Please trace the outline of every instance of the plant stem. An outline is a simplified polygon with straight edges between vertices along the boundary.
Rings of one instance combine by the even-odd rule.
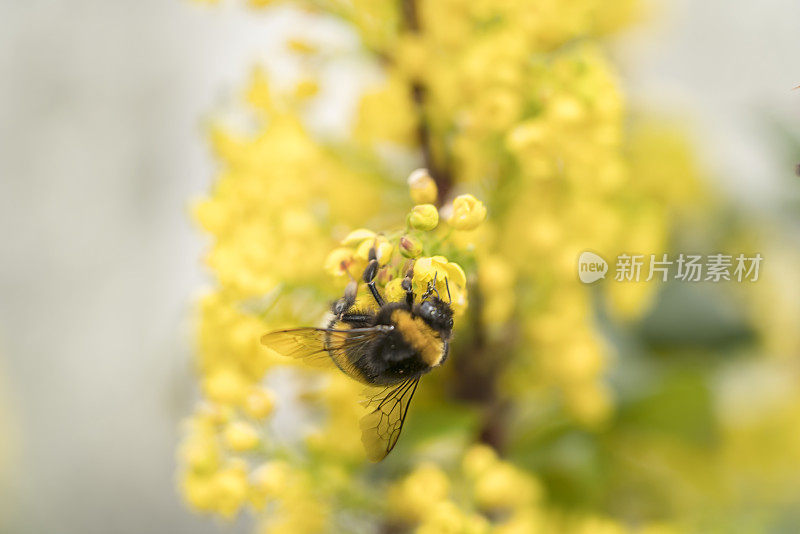
[[[438,166],[434,155],[430,122],[426,112],[427,90],[423,83],[419,80],[415,80],[411,85],[411,94],[418,116],[417,137],[422,153],[424,164],[437,186],[438,190],[438,202],[440,206],[448,197],[453,184],[452,176],[446,165]],[[402,8],[405,24],[410,32],[418,34],[421,30],[416,0],[402,0]]]
[[[477,402],[484,407],[484,419],[481,426],[479,440],[502,452],[506,443],[508,405],[501,397],[497,389],[498,378],[506,362],[507,351],[487,343],[483,321],[483,300],[478,283],[474,281],[470,290],[470,315],[472,338],[469,346],[454,363],[455,381],[452,392],[455,397],[463,401]],[[427,89],[419,79],[411,83],[411,94],[418,116],[417,134],[425,165],[438,188],[438,201],[441,206],[448,198],[453,185],[452,173],[445,162],[441,166],[435,162],[433,136],[427,111]],[[401,0],[404,22],[409,32],[417,34],[421,32],[417,0]]]

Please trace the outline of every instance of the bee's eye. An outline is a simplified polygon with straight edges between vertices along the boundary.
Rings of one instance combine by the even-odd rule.
[[[448,326],[449,328],[453,328],[454,324],[454,322],[452,318],[451,317],[448,321]]]

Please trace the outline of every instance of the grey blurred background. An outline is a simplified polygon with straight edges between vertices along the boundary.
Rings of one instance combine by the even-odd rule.
[[[207,280],[200,261],[205,239],[188,222],[187,202],[207,190],[214,170],[202,132],[202,121],[235,100],[253,63],[266,59],[277,72],[292,70],[282,46],[287,36],[318,31],[336,34],[337,28],[309,26],[307,19],[287,11],[264,17],[231,4],[210,8],[186,1],[4,0],[0,5],[0,531],[17,533],[212,532],[247,529],[211,521],[186,511],[175,491],[174,460],[180,420],[190,412],[195,393],[191,367],[191,303]],[[783,195],[791,173],[765,133],[763,119],[769,114],[796,125],[800,112],[800,93],[790,89],[800,83],[800,4],[793,0],[746,2],[681,0],[658,6],[650,24],[621,38],[614,47],[635,107],[657,107],[685,120],[703,161],[726,195],[747,209],[766,214]],[[355,86],[349,73],[334,70],[327,78],[336,85],[319,119],[331,128],[345,121]]]

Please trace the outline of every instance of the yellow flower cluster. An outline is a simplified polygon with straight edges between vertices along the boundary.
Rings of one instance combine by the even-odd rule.
[[[456,182],[485,186],[487,203],[498,213],[491,223],[474,235],[455,239],[475,248],[480,277],[483,322],[498,340],[506,337],[508,322],[514,309],[523,311],[522,330],[528,348],[503,377],[509,390],[525,395],[537,381],[560,387],[564,408],[588,426],[604,421],[614,404],[602,378],[611,356],[592,324],[593,298],[574,276],[577,258],[582,250],[594,250],[609,258],[630,250],[665,251],[672,209],[694,196],[692,167],[685,148],[672,142],[663,147],[654,142],[659,133],[636,131],[631,141],[623,135],[624,104],[612,66],[595,40],[575,38],[600,36],[631,20],[636,3],[580,0],[571,3],[514,1],[502,2],[450,0],[404,2],[417,8],[413,18],[379,1],[383,32],[356,7],[335,13],[350,20],[386,61],[386,80],[363,98],[355,135],[376,145],[387,142],[415,146],[419,121],[408,120],[416,105],[430,130],[431,152],[440,165],[449,162]],[[656,284],[608,284],[608,299],[618,317],[639,315],[651,301]],[[469,229],[484,216],[469,196],[454,199],[449,218],[454,229]],[[424,176],[412,177],[422,201],[428,184]],[[435,224],[421,206],[414,224]]]
[[[260,120],[255,132],[235,132],[219,125],[212,130],[212,145],[222,165],[210,196],[195,205],[195,217],[213,239],[207,262],[215,278],[214,288],[199,304],[198,362],[205,403],[190,420],[181,453],[181,483],[186,500],[197,509],[231,517],[246,506],[259,516],[266,532],[352,531],[335,521],[352,509],[375,525],[401,523],[424,533],[622,532],[627,530],[612,519],[561,517],[541,501],[542,485],[535,476],[480,444],[469,449],[454,472],[426,463],[390,486],[387,499],[374,483],[398,472],[365,469],[356,422],[358,385],[336,373],[321,382],[300,373],[297,399],[279,398],[262,384],[274,368],[292,364],[258,345],[260,335],[271,328],[318,325],[328,301],[339,296],[350,279],[360,280],[372,248],[381,268],[375,282],[388,300],[403,300],[402,279],[413,265],[413,291],[423,293],[431,283],[456,311],[457,342],[467,345],[483,367],[481,385],[523,408],[551,394],[575,421],[590,426],[606,421],[614,405],[604,378],[612,354],[593,323],[596,292],[578,283],[574,265],[581,250],[592,249],[609,259],[626,250],[662,251],[676,207],[694,197],[692,164],[686,150],[669,132],[635,129],[632,139],[623,135],[624,104],[613,69],[597,39],[631,19],[633,1],[486,0],[313,0],[290,2],[335,15],[350,23],[385,71],[384,81],[361,96],[351,138],[329,147],[313,139],[298,117],[301,104],[318,89],[309,77],[287,94],[274,94],[263,71],[256,71],[245,96]],[[298,443],[281,443],[270,431],[272,409],[296,402],[324,420]],[[407,184],[414,207],[389,195],[399,190],[386,161],[375,162],[386,142],[422,154],[426,168],[410,173]],[[646,308],[655,285],[608,284],[605,296],[618,317],[631,318]],[[294,40],[288,47],[306,60],[317,52],[313,46]],[[358,306],[375,306],[364,285],[359,283]],[[509,422],[510,440],[526,420]],[[386,499],[388,519],[374,517]],[[430,396],[442,401],[451,388],[442,388]],[[406,225],[387,229],[386,221],[404,221]],[[453,365],[467,357],[454,350]]]
[[[456,316],[462,315],[467,307],[467,278],[463,269],[458,263],[449,261],[444,255],[430,255],[451,244],[449,240],[454,230],[473,230],[479,227],[486,216],[486,207],[472,195],[461,195],[455,199],[453,206],[459,206],[458,216],[450,217],[445,225],[439,225],[439,210],[432,204],[421,204],[414,206],[406,218],[407,223],[405,229],[379,234],[364,228],[352,231],[342,239],[339,246],[330,252],[324,262],[325,270],[335,276],[359,280],[368,262],[370,250],[374,249],[380,269],[375,282],[389,301],[402,301],[405,293],[401,286],[403,278],[409,270],[413,270],[412,287],[416,295],[423,294],[430,286],[434,287],[441,297],[450,302]],[[424,169],[413,172],[408,182],[411,196],[419,198],[419,175],[429,179]],[[375,304],[362,285],[357,305],[362,309],[372,308]],[[424,184],[425,194],[435,193],[435,185]],[[436,198],[426,197],[435,202]]]
[[[540,532],[559,532],[624,534],[633,531],[616,521],[594,517],[567,517],[550,512],[544,504],[542,485],[537,478],[498,457],[493,449],[484,445],[473,445],[462,455],[460,464],[450,472],[433,463],[422,463],[390,487],[388,493],[388,507],[391,518],[400,526],[411,527],[416,534],[526,534]],[[637,532],[667,533],[674,532],[665,526],[644,524]]]
[[[470,448],[463,457],[460,468],[453,473],[448,473],[433,463],[423,463],[397,482],[389,489],[388,500],[390,512],[399,523],[414,525],[416,533],[469,533],[514,532],[513,527],[519,531],[521,519],[542,515],[539,510],[541,491],[540,485],[534,477],[499,459],[491,448],[480,444]],[[491,517],[501,517],[501,522],[491,521]]]
[[[212,145],[221,165],[211,196],[194,204],[194,217],[213,238],[207,262],[215,279],[215,288],[201,299],[199,309],[198,364],[205,401],[186,425],[187,434],[180,451],[182,466],[181,483],[186,500],[197,509],[232,517],[245,505],[257,510],[264,509],[266,496],[278,510],[269,516],[288,518],[284,532],[313,532],[313,528],[298,529],[295,525],[323,520],[303,511],[296,497],[312,491],[311,481],[288,486],[294,490],[264,491],[266,471],[259,467],[259,461],[279,444],[270,439],[269,419],[279,401],[271,389],[263,385],[271,369],[291,363],[262,348],[258,340],[266,329],[290,325],[316,324],[330,296],[320,290],[326,277],[321,267],[336,229],[370,217],[380,206],[373,176],[350,169],[310,136],[290,108],[281,111],[275,101],[292,102],[293,95],[273,95],[263,71],[255,71],[246,98],[263,120],[256,132],[240,132],[218,125],[211,129]],[[306,475],[300,473],[291,476],[294,482]]]
[[[291,452],[286,443],[274,439],[270,419],[275,407],[285,401],[263,384],[273,369],[295,364],[293,360],[281,358],[258,345],[261,333],[272,328],[318,324],[328,303],[339,295],[348,278],[360,279],[372,247],[381,266],[376,283],[390,301],[404,298],[400,282],[412,264],[414,292],[422,293],[433,283],[444,299],[450,297],[458,314],[467,308],[467,278],[462,268],[439,253],[452,250],[447,223],[439,224],[439,210],[431,204],[415,206],[406,217],[406,226],[383,234],[360,228],[347,233],[326,257],[337,233],[371,218],[381,206],[376,176],[353,171],[307,133],[295,116],[274,104],[282,98],[289,103],[294,96],[273,94],[262,71],[255,71],[246,96],[263,121],[255,133],[244,133],[216,125],[211,132],[213,147],[222,167],[211,196],[194,204],[194,216],[213,239],[207,262],[215,278],[215,288],[200,300],[198,364],[204,401],[186,424],[186,436],[180,448],[182,490],[188,503],[197,509],[233,519],[244,507],[264,516],[264,527],[270,532],[317,532],[327,523],[326,495],[340,493],[347,484],[346,476],[326,488],[314,485],[303,460],[275,460]],[[301,385],[302,401],[328,412],[327,420],[305,437],[308,451],[320,468],[335,471],[340,463],[364,458],[358,433],[358,386],[342,375],[331,375],[325,387]],[[362,285],[359,305],[366,307],[373,303]],[[471,209],[484,211],[474,225],[479,225],[486,213],[480,202],[471,200]],[[345,279],[341,288],[331,284],[325,272]],[[425,183],[427,199],[436,202],[436,189]],[[314,514],[304,510],[313,500]],[[408,184],[412,196],[418,195],[414,185]]]

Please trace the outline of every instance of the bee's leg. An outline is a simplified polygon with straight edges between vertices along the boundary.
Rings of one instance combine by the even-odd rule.
[[[353,279],[346,287],[345,292],[343,297],[334,302],[331,311],[340,320],[351,309],[355,302],[357,293],[357,282]]]
[[[430,297],[431,294],[436,293],[438,298],[438,292],[436,287],[438,272],[436,272],[433,280],[428,282],[427,289],[423,294],[421,300],[425,300]]]
[[[342,316],[340,320],[345,323],[349,324],[352,328],[366,328],[372,326],[373,322],[374,316],[369,314],[355,314],[347,313]]]
[[[363,278],[378,305],[382,307],[386,303],[380,295],[375,285],[374,279],[375,279],[379,267],[376,256],[375,248],[373,246],[369,252],[369,263],[363,274]]]
[[[413,265],[408,271],[406,275],[402,281],[401,286],[406,292],[406,303],[409,307],[413,307],[415,297],[413,291],[412,285],[413,273]]]

